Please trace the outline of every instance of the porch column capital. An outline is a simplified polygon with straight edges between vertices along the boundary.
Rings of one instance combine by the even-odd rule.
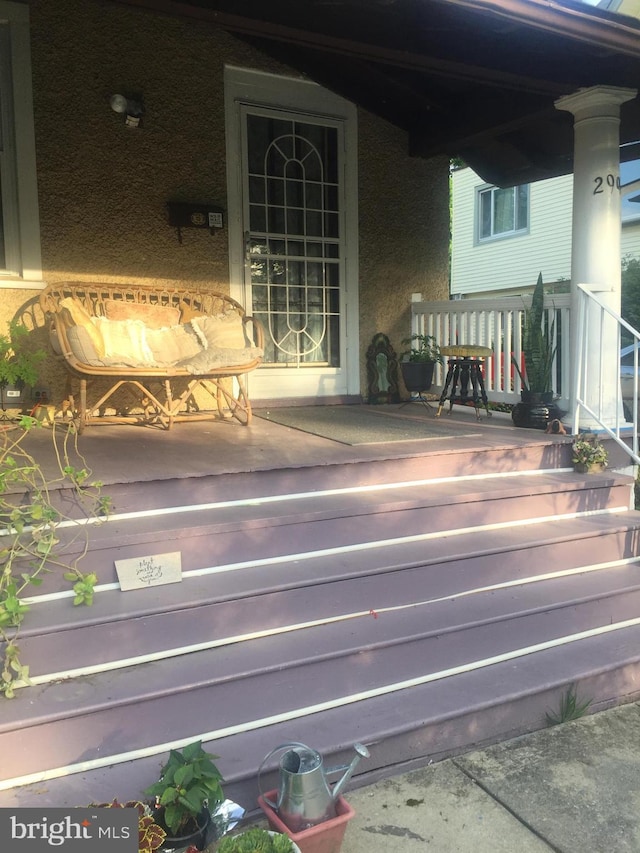
[[[595,86],[589,88],[581,89],[574,93],[560,98],[555,101],[555,106],[558,110],[571,112],[577,121],[590,118],[619,118],[620,105],[638,96],[638,90],[634,89],[605,86]]]

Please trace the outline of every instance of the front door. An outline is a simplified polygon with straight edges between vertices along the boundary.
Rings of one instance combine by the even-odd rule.
[[[254,399],[331,396],[353,393],[357,384],[347,353],[349,340],[355,329],[347,325],[348,307],[346,152],[344,119],[249,103],[238,103],[237,115],[240,123],[239,153],[242,243],[242,300],[249,311],[263,323],[266,338],[264,364],[251,378],[251,395]]]

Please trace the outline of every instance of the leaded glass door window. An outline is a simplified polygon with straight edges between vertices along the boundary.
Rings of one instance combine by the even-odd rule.
[[[265,367],[337,369],[341,367],[342,248],[341,125],[284,112],[246,107],[244,118],[245,192],[244,215],[246,225],[246,276],[249,281],[252,313],[263,322],[266,333]]]

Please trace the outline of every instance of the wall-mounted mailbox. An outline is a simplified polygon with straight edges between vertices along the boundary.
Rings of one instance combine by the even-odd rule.
[[[182,228],[207,228],[212,235],[217,229],[222,229],[224,224],[222,208],[212,205],[169,201],[167,204],[169,225],[177,229],[179,242],[182,242]]]

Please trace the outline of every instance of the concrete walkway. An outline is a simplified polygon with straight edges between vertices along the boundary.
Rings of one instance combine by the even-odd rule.
[[[553,727],[380,782],[372,786],[347,792],[346,798],[357,814],[347,826],[341,853],[406,853],[431,850],[443,853],[621,853],[640,851],[640,704],[631,704]]]

